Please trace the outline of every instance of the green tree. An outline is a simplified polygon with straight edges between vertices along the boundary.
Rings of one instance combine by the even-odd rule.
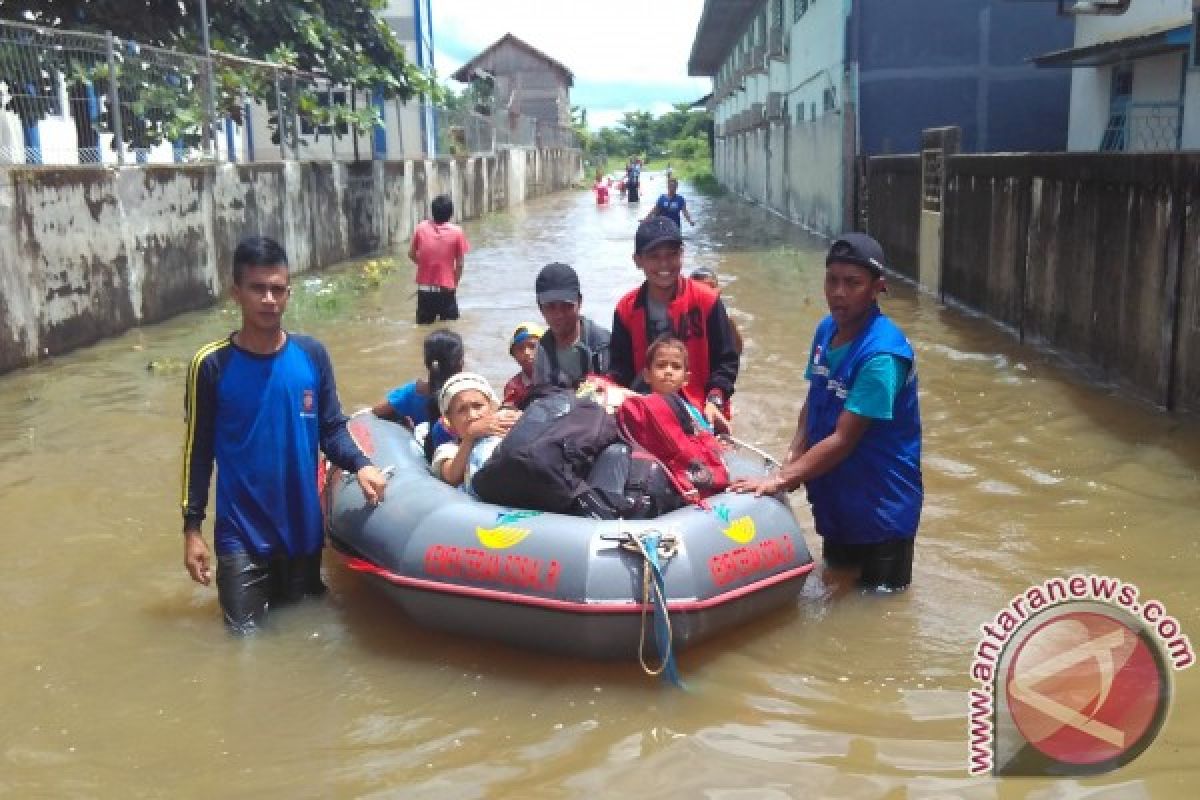
[[[405,99],[422,92],[437,97],[441,91],[428,75],[406,60],[403,47],[376,13],[386,5],[386,0],[208,0],[209,38],[213,52],[272,62],[305,71],[322,73],[337,85]],[[111,31],[118,37],[147,45],[193,53],[201,53],[199,0],[0,0],[0,17],[49,27],[100,32]],[[174,101],[166,108],[178,110],[169,120],[135,119],[126,125],[149,125],[152,137],[160,141],[189,120],[202,119],[206,98],[194,90],[195,76],[181,75],[177,86],[170,75],[164,80],[130,57],[118,66],[123,101],[148,107],[155,90],[174,90]],[[273,83],[253,71],[217,61],[215,78],[218,112],[239,118],[244,94],[274,105]],[[343,104],[323,105],[313,92],[302,87],[291,100],[312,123],[348,123],[365,130],[379,121],[373,106],[355,110]],[[101,64],[78,78],[96,83],[107,79],[107,68]],[[0,81],[10,76],[5,57],[0,53]],[[73,65],[53,64],[58,68],[69,74]],[[38,64],[44,77],[51,74],[44,64]],[[43,52],[45,60],[57,56]]]
[[[326,73],[334,82],[360,89],[382,89],[387,95],[405,98],[430,88],[427,77],[405,59],[403,47],[376,13],[386,7],[386,0],[207,0],[211,49],[237,56],[287,63],[301,70]],[[113,32],[117,36],[150,45],[196,53],[201,51],[199,0],[141,0],[127,3],[120,0],[0,0],[0,17],[31,22],[49,27]]]
[[[658,140],[655,130],[655,120],[651,112],[639,111],[624,113],[622,119],[618,124],[618,130],[627,137],[632,152],[652,154],[658,152],[655,146]]]

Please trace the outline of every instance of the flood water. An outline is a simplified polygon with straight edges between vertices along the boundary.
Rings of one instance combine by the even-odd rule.
[[[329,596],[276,615],[269,633],[243,642],[223,633],[214,589],[195,586],[183,571],[179,509],[183,365],[197,348],[238,325],[229,307],[189,314],[0,379],[0,540],[6,553],[0,581],[0,797],[264,797],[1154,798],[1195,797],[1200,779],[1200,668],[1175,673],[1173,707],[1154,745],[1115,773],[1084,779],[999,780],[967,777],[966,693],[980,626],[1029,585],[1078,572],[1117,576],[1154,597],[1200,642],[1197,517],[1200,506],[1200,427],[1122,399],[994,328],[895,281],[882,303],[914,342],[920,370],[927,494],[911,590],[892,596],[862,596],[816,569],[795,607],[681,656],[687,692],[664,687],[631,664],[597,664],[536,655],[417,629],[333,555],[326,559]],[[781,455],[793,430],[810,336],[823,311],[821,242],[736,200],[694,198],[685,265],[716,267],[746,346],[737,398],[737,434]],[[500,385],[515,369],[505,342],[515,323],[539,317],[533,301],[533,275],[548,260],[570,261],[582,274],[585,312],[607,325],[615,299],[640,279],[629,258],[636,215],[650,206],[595,209],[588,194],[567,192],[465,226],[473,245],[460,298],[469,365]],[[377,403],[388,389],[419,374],[421,330],[413,325],[412,273],[406,264],[380,287],[326,308],[303,290],[293,301],[288,327],[320,336],[330,349],[346,407]],[[809,528],[802,491],[792,501]]]

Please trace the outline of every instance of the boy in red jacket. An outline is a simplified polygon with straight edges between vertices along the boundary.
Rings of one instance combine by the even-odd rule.
[[[663,334],[671,334],[685,344],[689,355],[690,374],[681,394],[698,409],[719,434],[730,431],[723,412],[733,392],[740,362],[727,312],[718,294],[705,285],[682,276],[683,244],[679,229],[667,217],[655,216],[640,224],[636,234],[633,260],[647,277],[642,286],[626,294],[615,307],[610,346],[610,377],[623,386],[641,388],[646,353],[650,343]]]

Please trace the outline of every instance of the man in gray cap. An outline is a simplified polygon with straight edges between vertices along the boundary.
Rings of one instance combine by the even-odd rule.
[[[565,388],[577,388],[587,374],[606,374],[609,368],[609,354],[610,334],[608,330],[597,325],[580,314],[583,300],[578,275],[571,266],[560,262],[553,262],[543,267],[536,278],[535,287],[537,303],[548,328],[541,339],[534,363],[533,385],[553,385]]]
[[[805,485],[818,534],[823,538],[823,556],[828,566],[856,569],[863,588],[888,591],[903,589],[911,582],[914,543],[923,502],[923,485],[920,465],[921,431],[914,350],[902,331],[882,313],[876,300],[885,289],[883,251],[877,241],[862,233],[846,233],[833,242],[826,259],[825,293],[830,313],[817,327],[805,376],[811,383],[783,469],[766,479],[735,481],[733,490],[775,495]]]

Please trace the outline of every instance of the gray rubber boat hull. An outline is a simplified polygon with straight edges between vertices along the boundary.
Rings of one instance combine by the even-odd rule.
[[[682,648],[794,603],[813,564],[791,507],[779,499],[726,493],[710,498],[711,510],[688,507],[649,521],[606,521],[506,508],[476,501],[430,474],[414,436],[402,426],[364,414],[351,418],[350,431],[378,466],[393,469],[383,504],[370,508],[352,476],[334,474],[329,483],[329,538],[351,569],[377,578],[405,613],[424,626],[540,650],[598,659],[636,658],[642,622],[643,557],[620,544],[632,534],[654,530],[675,539],[675,551],[665,562],[664,574],[674,647]],[[764,459],[748,450],[734,449],[726,456],[731,472],[737,477],[765,473]],[[653,641],[651,619],[646,620],[648,640]]]

